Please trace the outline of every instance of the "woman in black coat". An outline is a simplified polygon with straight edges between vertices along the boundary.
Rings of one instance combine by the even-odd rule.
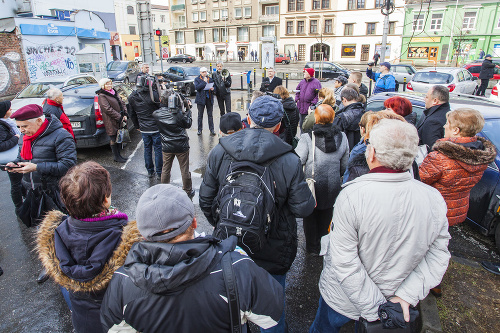
[[[297,128],[299,121],[299,112],[296,104],[293,98],[289,95],[288,91],[284,86],[280,85],[275,88],[273,92],[281,97],[284,110],[284,115],[281,122],[279,133],[280,138],[287,143],[293,146],[293,138],[295,138],[297,133]]]
[[[496,66],[492,61],[491,55],[487,54],[481,66],[481,70],[479,76],[480,81],[481,79],[481,84],[476,93],[477,96],[484,96],[489,82],[489,79],[493,78],[494,74],[494,69]]]

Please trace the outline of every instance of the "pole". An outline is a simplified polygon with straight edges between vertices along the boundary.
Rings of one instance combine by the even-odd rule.
[[[370,79],[369,86],[368,97],[370,97],[372,92],[372,85],[373,81],[374,80]]]
[[[254,67],[253,71],[254,77],[253,83],[254,81],[254,87],[256,83],[256,70]]]
[[[241,90],[243,90],[243,72],[240,76],[241,80]]]
[[[403,92],[405,92],[406,91],[407,79],[405,76],[404,79]]]
[[[447,53],[445,62],[445,66],[449,64],[449,54],[451,47],[452,49],[453,34],[456,15],[457,14],[458,0],[456,2],[456,4],[453,19],[451,28],[450,29],[450,38]]]
[[[227,21],[228,17],[226,15],[224,22],[225,20],[225,33],[226,37],[225,42],[225,48],[226,60],[226,64],[228,61],[228,36],[227,25]]]
[[[286,73],[286,87],[288,90],[288,85],[289,75],[290,74]]]
[[[163,55],[161,43],[161,36],[159,36],[159,47],[160,57],[161,71],[162,75],[164,73],[163,64]]]
[[[212,73],[212,63],[208,64],[210,65],[210,73]]]
[[[386,52],[387,42],[387,38],[389,27],[389,15],[386,15],[385,17],[384,24],[382,40],[382,43],[380,55],[380,63],[385,62]]]

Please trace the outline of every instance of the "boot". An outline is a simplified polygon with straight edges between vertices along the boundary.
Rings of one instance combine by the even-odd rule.
[[[124,158],[120,155],[120,153],[119,148],[117,144],[113,144],[115,145],[110,145],[113,153],[114,159],[114,161],[121,163],[124,163],[128,160]]]
[[[37,279],[36,278],[37,283],[41,284],[45,282],[47,279],[48,281],[49,276],[46,271],[47,270],[43,269],[42,270],[39,275]]]

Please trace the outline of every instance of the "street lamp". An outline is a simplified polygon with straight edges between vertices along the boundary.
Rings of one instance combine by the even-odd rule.
[[[393,13],[395,9],[394,3],[389,0],[385,0],[385,2],[381,9],[381,13],[385,16],[383,32],[382,43],[380,55],[380,61],[381,63],[385,61],[385,57],[387,42],[387,38],[389,27],[389,15]]]

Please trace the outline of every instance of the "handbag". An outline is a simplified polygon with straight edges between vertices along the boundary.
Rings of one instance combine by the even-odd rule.
[[[120,144],[121,143],[130,143],[131,141],[130,135],[129,131],[125,122],[122,122],[120,129],[117,132],[117,137],[116,142]]]
[[[221,262],[224,280],[226,288],[227,300],[229,306],[231,329],[231,333],[241,333],[241,322],[239,304],[237,287],[236,282],[236,277],[234,273],[230,253],[229,251],[223,255]]]
[[[306,181],[309,188],[313,196],[316,203],[317,203],[316,198],[315,187],[314,172],[315,152],[315,138],[314,131],[312,131],[312,171],[311,178],[306,178]]]
[[[18,156],[19,150],[19,146],[16,144],[15,146],[8,150],[1,152],[0,153],[0,164],[5,164],[14,161]]]

